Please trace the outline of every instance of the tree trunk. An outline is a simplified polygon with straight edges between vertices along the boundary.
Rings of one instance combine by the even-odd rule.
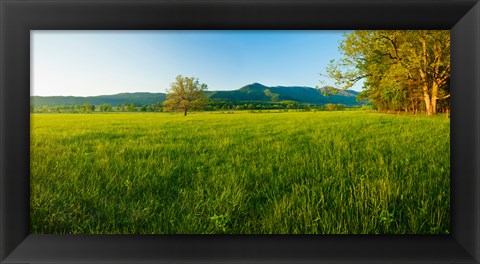
[[[431,99],[432,111],[433,115],[436,115],[437,113],[437,108],[438,92],[439,88],[436,81],[434,81],[432,85],[432,95]]]
[[[428,87],[427,84],[424,84],[423,87],[424,98],[426,109],[427,115],[430,116],[434,115],[433,107],[431,98],[428,91]]]
[[[437,113],[437,98],[433,97],[431,101],[431,105],[432,115],[436,115]]]
[[[433,115],[432,106],[430,98],[428,94],[427,93],[424,97],[424,99],[426,107],[426,113],[428,116],[432,116]]]
[[[184,112],[184,116],[188,115],[187,114],[187,108],[185,108]]]
[[[434,115],[436,112],[436,102],[435,89],[437,90],[436,92],[438,93],[438,85],[436,88],[436,84],[434,80],[433,82],[432,91],[432,96],[430,96],[428,87],[429,79],[426,73],[426,70],[422,69],[419,69],[419,74],[423,83],[423,88],[424,100],[425,102],[427,115],[430,116]],[[426,43],[425,39],[421,39],[422,46],[423,50],[423,67],[427,67],[428,66],[427,59],[427,52]]]

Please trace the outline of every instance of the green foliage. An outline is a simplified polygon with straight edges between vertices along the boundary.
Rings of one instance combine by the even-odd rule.
[[[95,106],[90,104],[86,102],[85,102],[82,107],[81,110],[82,113],[90,113],[95,111]]]
[[[185,117],[188,111],[195,110],[200,110],[204,108],[208,101],[206,96],[207,84],[201,84],[197,78],[191,77],[185,77],[178,75],[175,82],[171,84],[171,86],[167,96],[167,100],[163,103],[164,111],[180,111],[184,112]]]
[[[342,110],[345,108],[340,104],[328,104],[324,107],[326,107],[326,110],[331,111],[337,111]]]
[[[50,112],[50,110],[48,106],[49,105],[43,105],[39,107],[39,112],[46,113],[46,112]]]
[[[358,92],[350,90],[344,91],[340,91],[332,87],[328,87],[329,94],[325,94],[325,87],[317,89],[308,87],[287,87],[283,86],[271,87],[266,86],[256,83],[242,87],[238,90],[228,91],[217,91],[209,92],[208,96],[211,99],[222,99],[230,101],[232,104],[236,104],[252,102],[259,102],[263,104],[268,103],[274,103],[287,100],[296,102],[300,104],[311,104],[322,105],[329,103],[341,104],[351,106],[358,106],[360,105],[355,98]]]
[[[360,109],[363,110],[371,111],[376,110],[375,107],[376,106],[370,105],[362,105]]]
[[[162,102],[166,99],[166,94],[162,93],[137,93],[123,93],[112,95],[90,96],[86,97],[70,96],[31,96],[32,103],[36,106],[46,105],[49,107],[60,106],[65,105],[63,106],[81,105],[86,102],[93,105],[97,105],[108,104],[114,106],[125,104],[147,105]]]
[[[438,110],[449,108],[450,50],[450,32],[445,30],[358,30],[344,36],[345,38],[338,47],[344,56],[339,61],[331,61],[326,70],[326,76],[334,80],[336,86],[348,89],[360,80],[364,79],[364,92],[358,96],[362,99],[369,99],[379,110],[400,110],[416,112],[423,109],[429,115],[435,115]],[[446,100],[439,104],[438,100]]]
[[[279,100],[280,94],[278,94],[272,93],[270,89],[265,89],[264,91],[265,95],[271,98],[270,100],[273,102],[275,102]]]
[[[212,233],[245,234],[448,234],[450,226],[450,120],[439,117],[377,114],[366,111],[258,113],[238,112],[234,114],[194,113],[186,117],[179,114],[160,113],[66,114],[32,114],[30,233],[141,234],[208,234]]]
[[[110,104],[101,104],[99,109],[100,109],[101,112],[110,112],[114,109],[113,108]]]

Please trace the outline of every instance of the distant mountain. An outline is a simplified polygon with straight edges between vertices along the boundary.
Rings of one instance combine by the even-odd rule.
[[[288,100],[297,101],[295,102],[321,105],[331,103],[352,106],[360,105],[356,100],[358,92],[350,90],[342,90],[331,87],[325,87],[318,89],[309,87],[287,86],[281,86],[269,87],[256,82],[236,90],[230,91],[216,91],[210,92],[209,97],[219,99],[227,99],[234,102],[251,101],[274,102]]]
[[[341,90],[330,87],[325,87],[318,89],[309,87],[283,86],[268,87],[259,83],[254,83],[245,86],[237,90],[225,91],[207,91],[207,97],[214,99],[221,99],[230,101],[234,103],[253,102],[276,102],[288,100],[295,101],[301,103],[321,105],[329,103],[351,106],[361,105],[356,100],[358,92],[350,90]],[[144,105],[153,104],[165,101],[167,95],[163,93],[145,93],[123,93],[112,95],[90,96],[86,97],[68,96],[32,96],[32,103],[36,106],[46,105],[50,107],[63,105],[70,106],[75,104],[80,105],[87,102],[94,105],[107,104],[114,106],[127,103],[132,103],[139,106]]]
[[[153,104],[165,101],[167,95],[163,93],[155,93],[139,92],[137,93],[123,93],[112,95],[88,96],[89,97],[69,96],[31,96],[32,103],[36,106],[46,105],[50,107],[57,106],[62,106],[81,105],[87,102],[94,105],[109,104],[115,106],[127,103],[129,104],[144,105]]]

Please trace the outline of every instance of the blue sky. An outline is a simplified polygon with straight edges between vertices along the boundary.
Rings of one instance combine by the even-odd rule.
[[[338,44],[344,31],[54,31],[36,30],[31,32],[31,94],[45,96],[62,95],[88,96],[114,94],[125,92],[165,92],[177,75],[193,76],[208,85],[208,90],[234,90],[251,83],[258,82],[268,86],[324,86],[318,80],[323,80],[331,86],[334,82],[320,76],[331,59],[338,59],[342,56],[338,50]],[[360,83],[354,90],[360,90]]]

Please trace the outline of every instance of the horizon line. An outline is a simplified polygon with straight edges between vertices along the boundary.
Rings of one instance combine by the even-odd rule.
[[[352,89],[342,89],[326,85],[323,86],[318,88],[316,87],[312,87],[303,85],[287,86],[283,86],[279,85],[275,86],[268,86],[257,82],[253,82],[255,83],[248,84],[241,87],[237,89],[231,90],[208,90],[205,92],[222,92],[237,91],[247,86],[257,84],[270,88],[284,87],[291,88],[302,88],[321,89],[325,87],[330,87],[334,88],[338,90],[352,91],[359,92],[359,91]],[[163,92],[161,91],[157,92],[137,91],[133,91],[131,92],[120,92],[112,94],[108,94],[88,95],[35,95],[31,93],[30,97],[34,96],[45,97],[53,97],[57,96],[66,97],[88,97],[109,96],[121,94],[131,94],[140,93],[161,94],[168,94],[168,92]]]

